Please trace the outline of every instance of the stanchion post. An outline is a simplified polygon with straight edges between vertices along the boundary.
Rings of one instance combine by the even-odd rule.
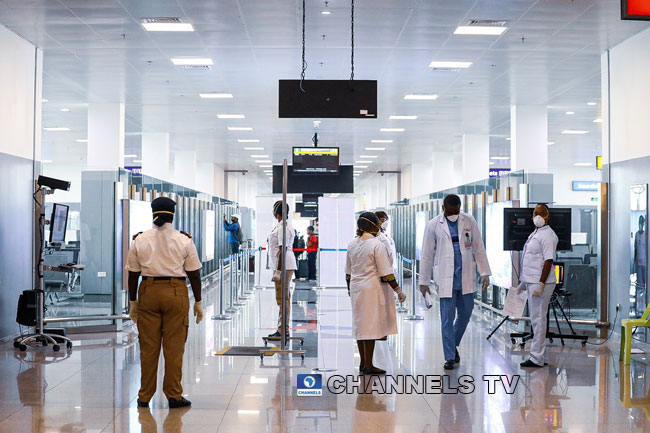
[[[398,276],[397,277],[400,288],[404,289],[403,284],[404,284],[403,271],[403,259],[402,255],[398,252],[397,257],[398,262],[397,267]],[[399,313],[404,313],[408,312],[408,309],[404,306],[402,302],[400,302],[399,307],[395,310]]]
[[[257,283],[254,288],[257,290],[260,290],[264,288],[261,284],[262,259],[262,248],[258,246],[257,252],[257,256],[255,266],[255,271],[257,279]]]
[[[239,306],[243,306],[247,303],[243,302],[249,298],[246,296],[244,296],[242,288],[243,281],[242,262],[242,254],[241,250],[237,255],[236,273],[237,275],[235,291],[235,301],[234,305]]]
[[[224,286],[223,279],[224,281],[223,265],[224,267],[223,259],[219,259],[219,280],[220,278],[219,287],[219,315],[212,316],[212,320],[231,320],[233,317],[224,314],[224,307],[223,309],[224,301],[223,292]]]
[[[233,289],[234,285],[233,278],[233,271],[234,255],[229,256],[229,308],[225,312],[232,314],[238,310],[235,308],[234,302]]]
[[[411,315],[405,317],[405,320],[416,321],[423,320],[423,317],[416,314],[416,285],[417,265],[417,261],[414,259],[411,263],[412,276],[411,278],[412,294],[412,298],[411,300],[412,304],[412,308]]]
[[[245,263],[245,271],[246,269],[245,276],[246,276],[245,281],[245,292],[247,295],[251,295],[255,292],[251,289],[250,276],[250,262],[251,256],[254,256],[253,250],[248,248]]]

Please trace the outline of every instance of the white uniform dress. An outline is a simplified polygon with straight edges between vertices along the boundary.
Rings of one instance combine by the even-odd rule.
[[[556,284],[556,275],[552,268],[547,278],[541,296],[532,296],[540,280],[545,260],[554,260],[559,239],[551,227],[547,225],[535,230],[529,237],[522,252],[521,282],[525,283],[527,293],[530,316],[534,334],[530,348],[531,360],[538,365],[542,365],[546,362],[545,351],[545,346],[548,306]]]
[[[273,229],[267,239],[268,245],[268,260],[270,264],[270,268],[274,270],[278,270],[278,260],[283,228],[282,222],[279,222]],[[293,271],[297,270],[297,265],[295,256],[292,251],[295,235],[295,231],[290,223],[287,221],[286,230],[286,242],[283,244],[286,245],[285,251],[286,269],[288,271],[293,270]]]
[[[361,237],[354,239],[348,246],[346,262],[346,274],[350,275],[350,292],[353,320],[352,335],[355,340],[376,340],[397,332],[394,290],[387,284],[382,284],[381,277],[393,274],[389,253],[380,240],[368,233],[364,233]]]
[[[396,249],[394,240],[385,232],[380,232],[377,237],[386,247],[389,252],[389,255],[393,269],[397,273],[398,266]]]

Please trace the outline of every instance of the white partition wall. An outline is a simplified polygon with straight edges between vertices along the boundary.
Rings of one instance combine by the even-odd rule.
[[[319,254],[319,285],[325,287],[345,287],[345,269],[346,251],[339,251],[347,249],[348,244],[354,239],[356,229],[355,210],[355,198],[328,198],[320,197],[318,211],[319,219],[319,246],[321,250]]]
[[[256,202],[255,237],[255,245],[267,248],[267,240],[268,236],[277,222],[272,215],[273,206],[276,201],[282,199],[282,195],[275,195],[271,196],[256,196]],[[260,263],[256,263],[257,272],[260,272],[260,285],[267,287],[273,287],[271,280],[272,276],[272,271],[267,268],[267,254],[268,250],[264,250],[261,255],[261,259]],[[292,224],[295,210],[295,197],[288,195],[287,200],[289,207],[288,221]]]

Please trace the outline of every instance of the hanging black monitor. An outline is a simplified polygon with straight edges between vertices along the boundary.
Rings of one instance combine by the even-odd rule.
[[[339,147],[293,147],[293,174],[339,174]]]
[[[303,80],[301,86],[301,80],[279,80],[279,118],[360,118],[377,119],[377,80],[352,80],[346,79],[344,80]]]
[[[344,193],[354,193],[353,166],[342,165],[339,170],[339,174],[315,174],[311,175],[295,174],[292,166],[288,166],[287,193],[294,194],[305,193],[309,194]],[[282,177],[283,167],[279,165],[273,167],[273,193],[278,194],[282,193]]]

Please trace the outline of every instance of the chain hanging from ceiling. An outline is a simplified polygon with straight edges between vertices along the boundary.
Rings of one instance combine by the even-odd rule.
[[[354,4],[354,0],[351,0],[351,70],[350,81],[354,81],[354,12],[355,8]]]
[[[303,83],[305,79],[305,74],[307,67],[306,57],[305,52],[305,45],[306,47],[305,38],[306,17],[305,6],[305,0],[302,0],[302,64],[301,75],[300,88],[303,93],[305,92],[303,87]]]

